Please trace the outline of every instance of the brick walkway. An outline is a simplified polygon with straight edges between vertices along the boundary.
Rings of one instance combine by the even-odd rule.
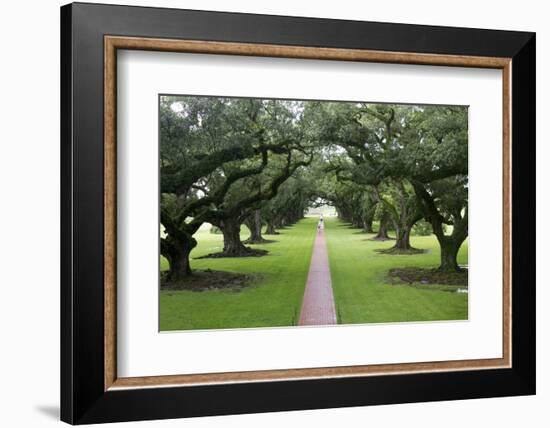
[[[328,257],[324,231],[322,229],[317,235],[314,245],[301,311],[299,325],[303,326],[308,325],[329,325],[337,323]]]

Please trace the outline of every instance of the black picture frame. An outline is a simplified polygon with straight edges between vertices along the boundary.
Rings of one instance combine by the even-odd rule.
[[[245,14],[77,3],[61,7],[61,420],[77,424],[338,407],[535,394],[535,33]],[[105,35],[359,49],[436,54],[502,57],[512,58],[512,355],[512,368],[461,371],[282,381],[104,391],[104,253],[104,174],[103,128],[104,42]]]

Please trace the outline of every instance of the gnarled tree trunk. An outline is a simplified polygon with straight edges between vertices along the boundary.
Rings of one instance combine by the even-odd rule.
[[[275,225],[273,221],[268,221],[267,224],[265,233],[268,235],[274,235],[279,233],[276,230]]]
[[[240,238],[240,230],[241,222],[236,218],[227,218],[219,222],[219,227],[223,234],[224,242],[223,253],[225,256],[236,257],[245,255],[249,253],[250,249],[243,244]]]
[[[367,219],[364,219],[363,222],[363,231],[366,233],[374,233],[373,228],[373,219],[371,218]]]
[[[168,282],[178,282],[187,278],[192,274],[189,258],[192,249],[197,245],[197,241],[191,236],[184,233],[178,233],[176,234],[170,234],[165,238],[161,240],[161,254],[167,258],[169,263],[169,270],[165,280]]]
[[[262,223],[261,214],[260,210],[255,210],[254,213],[246,218],[245,223],[247,227],[250,231],[250,236],[245,242],[249,244],[259,243],[263,243],[266,241],[262,236]]]
[[[423,184],[418,182],[413,182],[415,192],[422,202],[422,206],[426,219],[432,226],[433,231],[437,238],[440,246],[440,265],[437,270],[444,272],[457,272],[461,271],[457,261],[458,252],[462,244],[468,236],[468,213],[467,200],[465,206],[462,210],[455,208],[452,217],[453,232],[449,235],[445,235],[443,227],[444,222],[444,218],[439,212],[435,203],[433,195],[428,192]]]
[[[444,272],[460,272],[461,270],[457,261],[458,252],[462,244],[468,236],[468,212],[466,207],[464,215],[457,211],[453,216],[453,232],[449,235],[444,235],[442,224],[439,218],[435,218],[433,222],[431,222],[436,236],[440,245],[440,265],[437,270]]]
[[[448,272],[457,272],[461,270],[457,262],[457,258],[458,252],[463,241],[453,239],[449,236],[443,236],[441,240],[438,238],[440,245],[441,252],[440,265],[438,269],[439,271]]]
[[[388,236],[388,232],[387,228],[389,220],[389,215],[385,209],[382,213],[379,226],[378,233],[373,239],[382,241],[392,239]]]
[[[398,222],[394,221],[394,223],[396,234],[396,239],[394,247],[389,250],[397,253],[404,252],[413,252],[420,251],[413,248],[410,243],[410,237],[411,231],[414,225],[421,217],[420,211],[413,211],[412,213],[406,214],[402,213]]]
[[[396,190],[394,197],[393,203],[383,198],[377,193],[381,203],[385,205],[387,209],[386,211],[390,217],[395,229],[396,235],[395,245],[386,252],[399,254],[402,253],[414,252],[418,251],[411,247],[410,242],[410,236],[411,230],[415,223],[422,218],[421,210],[416,195],[407,189],[403,180],[392,180]]]
[[[413,225],[407,224],[401,225],[395,225],[396,233],[396,240],[393,249],[403,251],[411,250],[412,248],[410,244],[410,233]]]

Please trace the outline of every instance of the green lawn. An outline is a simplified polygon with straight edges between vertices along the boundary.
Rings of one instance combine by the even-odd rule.
[[[278,242],[253,247],[269,249],[269,255],[262,257],[209,259],[192,259],[192,268],[197,269],[209,269],[246,273],[259,273],[263,277],[260,281],[238,292],[215,290],[201,291],[160,291],[160,327],[161,331],[174,330],[287,326],[297,325],[316,231],[317,218],[306,218],[294,226],[281,231],[280,235],[267,237]],[[325,217],[326,231],[331,273],[337,313],[339,323],[364,323],[468,319],[468,294],[415,288],[405,285],[390,285],[386,279],[388,270],[394,267],[437,267],[439,259],[439,247],[434,236],[421,237],[415,236],[411,239],[413,247],[428,249],[429,253],[414,255],[389,255],[377,253],[375,249],[390,248],[394,241],[378,242],[368,240],[372,235],[361,233],[336,219]],[[196,234],[199,245],[192,253],[192,257],[197,257],[222,250],[222,235],[210,233],[205,227]],[[459,255],[459,262],[467,265],[467,245],[464,244]],[[168,269],[167,261],[161,257],[161,270]],[[243,227],[242,238],[248,237],[248,231]]]
[[[160,327],[161,331],[172,330],[230,328],[288,326],[295,325],[298,319],[310,262],[312,246],[316,233],[316,219],[308,218],[289,228],[282,230],[280,235],[265,237],[278,242],[253,247],[268,249],[269,255],[262,257],[205,259],[191,261],[193,269],[209,269],[248,273],[261,273],[262,281],[239,292],[231,291],[212,290],[199,292],[187,291],[160,291]],[[196,236],[199,243],[190,256],[197,257],[222,250],[222,235],[209,233],[208,229],[202,228]],[[168,266],[166,259],[161,258],[161,269],[166,270]],[[248,230],[243,227],[242,232],[243,239],[248,236]]]
[[[413,266],[418,267],[438,267],[439,249],[437,241],[433,235],[424,237],[415,236],[410,239],[413,247],[430,250],[428,253],[415,255],[388,255],[377,253],[375,249],[390,248],[394,241],[378,242],[368,240],[372,235],[361,233],[336,219],[330,217],[326,222],[326,232],[333,288],[338,319],[338,323],[360,323],[447,320],[468,319],[468,294],[419,289],[405,285],[389,285],[386,280],[388,270],[395,267]],[[459,263],[467,264],[467,244],[464,243],[459,254]]]

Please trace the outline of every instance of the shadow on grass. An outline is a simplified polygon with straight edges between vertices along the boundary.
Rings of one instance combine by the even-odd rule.
[[[182,290],[189,291],[200,292],[212,290],[224,290],[238,292],[245,288],[258,283],[261,278],[260,274],[246,274],[207,269],[203,270],[194,270],[191,276],[176,282],[167,282],[161,276],[161,291],[178,291]]]
[[[443,272],[436,269],[431,269],[412,267],[404,267],[402,268],[393,268],[388,271],[388,279],[391,284],[405,284],[421,288],[444,291],[457,291],[457,289],[464,289],[468,287],[468,269],[462,269],[456,272]]]
[[[242,240],[243,244],[250,245],[259,245],[270,244],[278,242],[277,240],[267,239],[263,239],[260,241],[251,241],[247,239],[248,240],[243,241]]]
[[[392,247],[391,248],[375,249],[374,250],[375,252],[388,255],[413,255],[424,254],[429,252],[429,250],[413,248],[412,247],[408,249],[403,249]]]
[[[269,254],[268,250],[247,247],[246,251],[240,252],[235,254],[222,252],[212,253],[203,256],[192,258],[196,260],[212,258],[234,258],[257,257],[263,257]]]
[[[338,227],[342,228],[357,229],[350,223],[340,222],[335,226]]]
[[[385,238],[381,238],[371,237],[372,238],[367,238],[363,240],[365,241],[382,242],[394,241],[396,239],[392,237]]]

